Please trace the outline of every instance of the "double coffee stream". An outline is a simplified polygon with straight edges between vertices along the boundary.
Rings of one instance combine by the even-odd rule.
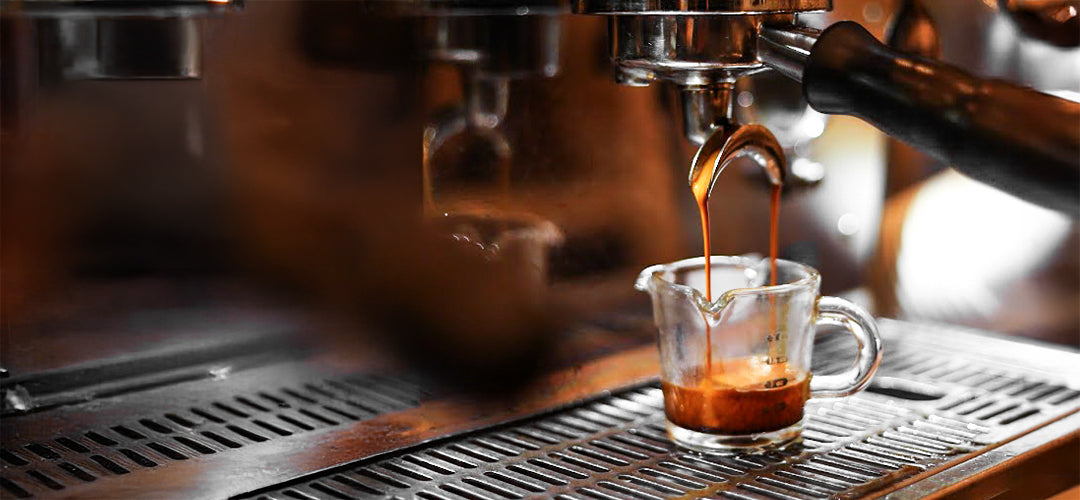
[[[691,387],[662,383],[667,418],[678,426],[700,432],[739,435],[773,431],[795,424],[802,419],[803,406],[809,395],[809,378],[788,366],[776,326],[775,297],[770,297],[768,355],[720,360],[713,366],[711,329],[706,320],[704,364],[702,372],[688,374],[686,379],[699,381]],[[701,221],[705,261],[705,289],[707,301],[712,302],[711,253],[708,201],[715,169],[705,168],[690,185],[697,204]],[[770,223],[770,285],[776,285],[780,194],[781,186],[773,183],[771,190]],[[719,152],[710,157],[707,165],[713,165]]]

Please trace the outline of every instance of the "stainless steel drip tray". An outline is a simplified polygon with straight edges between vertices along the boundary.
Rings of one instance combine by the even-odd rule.
[[[677,450],[664,434],[662,392],[652,383],[548,414],[348,464],[280,485],[238,496],[243,499],[415,498],[457,500],[534,498],[585,499],[729,498],[756,499],[851,498],[886,495],[892,498],[914,498],[951,492],[973,492],[964,479],[989,477],[988,471],[1006,469],[1037,454],[1058,451],[1051,461],[1058,470],[1046,470],[1046,459],[1038,464],[1051,476],[1049,494],[1080,480],[1073,448],[1080,433],[1080,354],[1012,341],[955,328],[882,321],[888,351],[873,390],[848,399],[810,402],[805,423],[804,446],[783,453],[722,457],[701,456]],[[845,338],[826,338],[818,347],[825,359],[839,359]],[[836,369],[836,363],[825,362],[818,371]],[[991,496],[985,485],[979,496]],[[1030,488],[1023,496],[1040,495]]]
[[[0,498],[61,497],[99,498],[204,497],[184,488],[196,486],[204,475],[209,483],[229,481],[254,487],[263,484],[257,477],[274,477],[272,469],[282,469],[285,478],[307,469],[291,469],[283,464],[276,467],[251,462],[255,456],[282,456],[307,444],[312,445],[355,424],[416,407],[429,395],[410,380],[370,374],[347,374],[300,361],[291,360],[230,374],[224,367],[211,377],[112,396],[38,412],[4,416],[0,454]]]
[[[372,373],[373,365],[336,356],[289,359],[232,372],[228,362],[218,360],[202,378],[163,385],[155,373],[147,375],[156,382],[144,390],[138,377],[125,377],[127,389],[84,401],[6,414],[0,427],[0,498],[64,498],[125,499],[132,498],[223,499],[357,459],[387,452],[448,435],[476,430],[582,400],[604,390],[643,383],[655,372],[655,354],[649,347],[618,352],[550,375],[541,385],[518,400],[485,406],[432,392],[412,376]]]
[[[1080,425],[1080,353],[1026,344],[979,332],[881,320],[886,349],[881,370],[872,389],[853,398],[809,403],[804,448],[784,454],[715,458],[677,452],[663,433],[662,398],[655,385],[656,357],[653,347],[622,351],[551,375],[524,399],[484,408],[469,401],[441,397],[405,378],[359,374],[312,359],[281,362],[210,380],[190,381],[4,419],[0,452],[0,497],[69,498],[213,498],[315,499],[406,497],[453,500],[551,497],[616,499],[680,497],[737,498],[810,498],[878,495],[919,496],[947,490],[946,483],[979,478],[1036,455],[1055,457],[1039,473],[1057,474],[1039,483],[1079,482],[1076,446]],[[849,337],[823,334],[815,346],[816,374],[842,368],[854,349]],[[981,480],[983,497],[994,495]]]

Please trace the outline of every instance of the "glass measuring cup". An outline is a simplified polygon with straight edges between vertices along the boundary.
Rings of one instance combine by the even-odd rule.
[[[859,307],[843,299],[819,296],[820,275],[814,268],[778,258],[776,286],[769,286],[769,260],[744,257],[712,256],[711,261],[712,292],[718,299],[710,304],[701,292],[705,282],[705,258],[701,257],[648,267],[641,272],[635,287],[651,294],[658,339],[667,431],[679,446],[703,453],[759,452],[783,447],[801,440],[804,403],[811,397],[842,397],[857,393],[867,385],[880,363],[881,341],[872,317]],[[843,373],[811,377],[811,354],[816,326],[833,325],[849,330],[858,340],[859,350],[854,365]]]

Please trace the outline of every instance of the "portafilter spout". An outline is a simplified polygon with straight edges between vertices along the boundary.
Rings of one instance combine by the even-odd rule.
[[[718,126],[699,149],[693,158],[688,178],[688,182],[692,190],[697,190],[699,185],[703,187],[707,197],[722,171],[735,159],[746,158],[751,160],[762,169],[769,184],[775,186],[783,186],[786,169],[786,158],[782,147],[771,132],[766,128],[758,124],[742,125],[731,121]]]
[[[701,186],[709,193],[721,172],[736,158],[748,158],[761,167],[769,184],[778,186],[782,185],[786,170],[786,158],[783,148],[773,134],[766,128],[760,125],[741,125],[735,121],[732,111],[733,82],[727,81],[709,85],[683,88],[682,95],[686,135],[692,141],[701,145],[692,161],[688,181],[692,189]]]

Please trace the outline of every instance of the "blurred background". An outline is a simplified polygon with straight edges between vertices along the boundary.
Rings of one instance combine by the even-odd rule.
[[[640,88],[614,84],[603,17],[571,15],[562,3],[487,18],[438,10],[411,11],[408,2],[307,1],[224,3],[225,8],[159,15],[153,33],[84,15],[65,18],[6,2],[2,20],[0,166],[0,364],[8,374],[24,375],[145,351],[271,331],[342,356],[423,367],[452,381],[483,385],[475,374],[519,372],[652,341],[647,298],[632,290],[633,277],[647,265],[701,254],[700,228],[686,176],[695,147],[683,137],[675,89],[662,83]],[[822,115],[807,108],[797,85],[768,72],[739,81],[735,108],[740,120],[768,125],[786,147],[792,169],[819,182],[786,190],[781,207],[780,255],[821,269],[825,294],[845,294],[885,317],[959,324],[1073,346],[1080,346],[1080,255],[1076,217],[1035,206],[958,174],[854,118]],[[980,76],[1002,78],[1074,100],[1080,99],[1080,53],[1075,42],[1034,35],[993,0],[926,1],[917,18],[937,29],[925,51]],[[713,250],[717,255],[768,252],[768,190],[746,169],[731,169],[717,183],[711,200]],[[882,41],[907,1],[836,0],[832,12],[801,17],[819,28],[843,18],[858,21]],[[173,54],[152,65],[141,62],[154,53]]]

